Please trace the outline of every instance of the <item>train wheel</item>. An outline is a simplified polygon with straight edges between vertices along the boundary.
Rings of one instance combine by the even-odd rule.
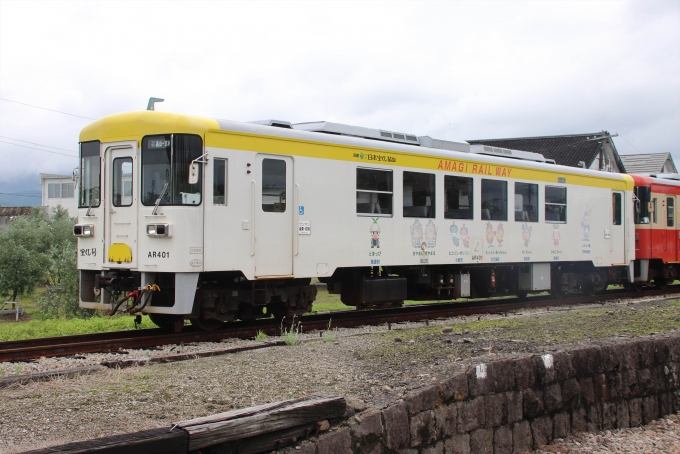
[[[153,314],[148,314],[151,321],[155,324],[160,328],[166,331],[174,331],[177,323],[183,320],[183,316],[174,315],[168,314],[159,314],[151,313]]]
[[[200,318],[193,318],[189,320],[191,321],[192,326],[202,331],[213,331],[219,328],[224,322],[220,320],[214,319],[207,319],[207,320]]]
[[[668,281],[669,280],[664,277],[658,277],[654,279],[654,283],[657,288],[661,290],[665,290],[668,286]]]

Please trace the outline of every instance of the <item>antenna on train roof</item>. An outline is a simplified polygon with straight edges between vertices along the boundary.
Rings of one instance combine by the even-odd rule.
[[[162,102],[165,100],[161,98],[151,97],[150,96],[147,107],[146,111],[147,110],[151,110],[151,111],[155,110],[154,105],[157,102]]]

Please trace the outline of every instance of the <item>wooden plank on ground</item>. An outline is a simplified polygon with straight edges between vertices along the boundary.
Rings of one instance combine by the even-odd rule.
[[[148,430],[129,434],[125,434],[67,444],[28,452],[23,454],[83,454],[87,453],[106,454],[187,454],[187,433],[178,429],[161,428]]]
[[[206,418],[200,418],[208,421],[197,424],[195,420],[181,422],[176,425],[187,432],[189,438],[188,445],[190,451],[234,441],[266,434],[329,419],[342,417],[346,409],[346,403],[344,398],[331,396],[313,396],[308,398],[280,402],[222,414],[223,420],[216,420],[216,415]]]

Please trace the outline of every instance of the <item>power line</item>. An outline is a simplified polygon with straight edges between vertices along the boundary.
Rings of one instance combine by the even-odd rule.
[[[78,152],[72,150],[64,149],[58,147],[48,146],[43,144],[35,143],[23,140],[4,136],[0,136],[0,138],[3,138],[12,140],[31,144],[49,148],[53,148],[58,150],[67,151],[75,153],[77,153]]]
[[[69,113],[52,109],[36,106],[25,103],[15,101],[6,99],[4,98],[0,98],[0,100],[27,106],[34,108],[50,111],[63,114],[81,118],[92,120],[97,120],[94,118]]]
[[[639,150],[630,142],[624,137],[619,134],[619,138],[620,137],[624,140],[630,145],[637,151],[641,154],[643,154],[644,153]]]
[[[42,151],[55,154],[69,157],[77,159],[78,157],[79,156],[68,155],[64,153],[54,152],[56,151],[45,150],[33,147],[17,144],[10,142],[0,140],[0,143],[4,143],[9,144],[16,146]]]

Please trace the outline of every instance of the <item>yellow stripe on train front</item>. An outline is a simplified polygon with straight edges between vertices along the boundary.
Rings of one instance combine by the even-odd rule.
[[[108,262],[124,263],[122,262],[128,263],[132,262],[132,253],[130,247],[123,243],[115,243],[110,246],[108,253]]]

